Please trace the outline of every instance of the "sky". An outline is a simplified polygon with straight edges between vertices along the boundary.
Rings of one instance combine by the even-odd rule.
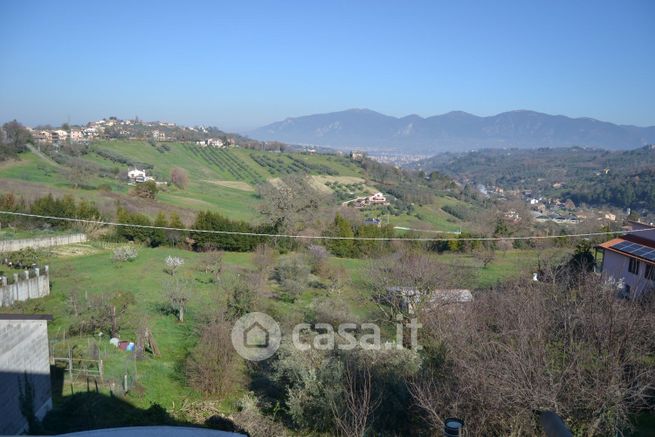
[[[289,117],[366,107],[395,117],[413,114],[428,116],[459,110],[485,116],[510,110],[523,109],[642,126],[655,125],[655,1],[558,0],[342,1],[111,1],[53,1],[1,0],[0,5],[0,122],[16,118],[27,125],[79,123],[110,116],[168,121],[190,125],[212,125],[230,131],[245,131]]]

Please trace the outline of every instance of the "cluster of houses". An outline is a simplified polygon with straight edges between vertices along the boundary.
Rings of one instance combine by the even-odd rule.
[[[100,137],[111,137],[118,136],[133,139],[153,139],[159,142],[208,136],[213,132],[203,126],[194,127],[178,126],[174,123],[157,121],[153,122],[145,122],[138,119],[130,120],[124,120],[113,117],[90,122],[83,126],[71,126],[65,129],[59,128],[28,128],[37,144],[46,144],[59,145],[65,143],[80,143],[90,141]],[[218,138],[210,138],[197,141],[199,145],[215,147],[225,147],[225,141]],[[230,139],[226,140],[232,144],[235,140]]]
[[[580,221],[575,212],[576,208],[575,204],[570,200],[563,201],[560,199],[547,199],[543,197],[534,197],[530,190],[523,191],[523,199],[530,206],[532,217],[538,222],[552,222],[564,224],[575,224]]]
[[[344,206],[352,206],[359,209],[368,207],[372,206],[387,205],[389,204],[386,197],[380,192],[378,192],[372,195],[360,197],[346,201],[341,204]]]
[[[31,132],[33,139],[39,144],[61,144],[69,141],[74,143],[78,143],[91,140],[97,137],[99,133],[97,129],[93,128],[74,128],[69,130],[57,129],[50,129],[46,130],[42,129],[34,129],[28,128]]]

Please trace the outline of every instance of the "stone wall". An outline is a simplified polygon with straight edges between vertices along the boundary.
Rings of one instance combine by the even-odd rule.
[[[28,423],[21,410],[20,397],[30,388],[33,392],[33,403],[31,407],[33,413],[40,421],[52,407],[49,354],[47,330],[47,320],[52,318],[48,316],[34,316],[10,315],[2,314],[0,318],[0,372],[0,435],[8,435],[19,434],[27,431]]]
[[[36,268],[13,274],[11,280],[4,276],[0,276],[0,307],[12,305],[16,301],[24,301],[30,299],[42,297],[49,295],[50,290],[49,275],[49,269],[47,265],[42,269]]]
[[[85,242],[87,238],[85,234],[73,234],[69,235],[66,235],[28,239],[0,240],[0,253],[14,252],[28,247],[37,248],[41,248]]]

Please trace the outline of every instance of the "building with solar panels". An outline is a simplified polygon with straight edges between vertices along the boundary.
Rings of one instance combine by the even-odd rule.
[[[638,222],[630,222],[631,230],[624,235],[596,246],[602,253],[601,271],[604,278],[614,280],[621,283],[621,296],[627,298],[638,297],[649,291],[655,290],[655,226]]]

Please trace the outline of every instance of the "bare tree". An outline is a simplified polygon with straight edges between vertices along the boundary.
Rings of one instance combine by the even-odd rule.
[[[276,227],[279,231],[290,232],[300,231],[306,223],[314,222],[318,216],[316,212],[327,202],[324,201],[325,195],[314,189],[308,176],[304,175],[294,175],[283,178],[275,183],[267,183],[259,186],[259,194],[262,200],[260,211],[265,216],[268,223]]]
[[[204,254],[202,258],[200,263],[200,267],[201,271],[211,274],[213,282],[219,282],[221,275],[223,271],[223,263],[224,253],[221,251],[211,251]]]
[[[489,264],[491,264],[495,259],[495,250],[490,247],[482,247],[474,251],[474,255],[479,259],[483,266],[483,268],[487,268]]]
[[[349,278],[348,272],[341,266],[329,266],[324,269],[324,275],[328,282],[328,291],[332,294],[339,294],[347,283]]]
[[[329,254],[325,247],[320,245],[312,244],[307,247],[308,259],[311,268],[311,272],[315,274],[321,274],[327,266],[327,261]]]
[[[435,366],[429,366],[410,384],[415,402],[423,409],[435,429],[440,429],[442,418],[454,414],[464,419],[472,435],[535,434],[539,432],[533,411],[552,410],[561,415],[577,434],[604,435],[622,433],[629,425],[629,417],[646,406],[655,384],[655,367],[643,359],[653,352],[652,332],[655,328],[655,315],[653,302],[617,299],[617,290],[592,274],[584,274],[576,280],[560,280],[535,283],[531,281],[516,282],[485,293],[457,313],[433,312],[424,315],[424,342],[438,344],[448,353]]]
[[[188,174],[185,169],[178,167],[174,167],[171,171],[171,180],[174,185],[180,189],[184,189],[188,186],[189,180]]]
[[[231,342],[231,324],[222,319],[212,322],[203,328],[198,344],[192,351],[186,363],[186,372],[187,380],[191,386],[205,393],[222,395],[228,392],[239,380],[238,363],[239,361]]]
[[[380,402],[379,398],[374,397],[373,390],[373,380],[370,366],[366,363],[355,364],[352,359],[346,359],[343,371],[343,398],[338,402],[332,399],[330,404],[336,426],[339,434],[348,437],[363,437],[370,425],[370,419]]]
[[[270,246],[263,244],[259,244],[256,248],[252,258],[252,261],[258,271],[266,274],[266,275],[270,274],[275,263],[275,252]]]
[[[190,298],[191,293],[190,290],[190,285],[188,281],[178,276],[173,276],[165,282],[164,286],[167,292],[168,303],[170,307],[176,314],[179,321],[183,323],[186,306]]]

